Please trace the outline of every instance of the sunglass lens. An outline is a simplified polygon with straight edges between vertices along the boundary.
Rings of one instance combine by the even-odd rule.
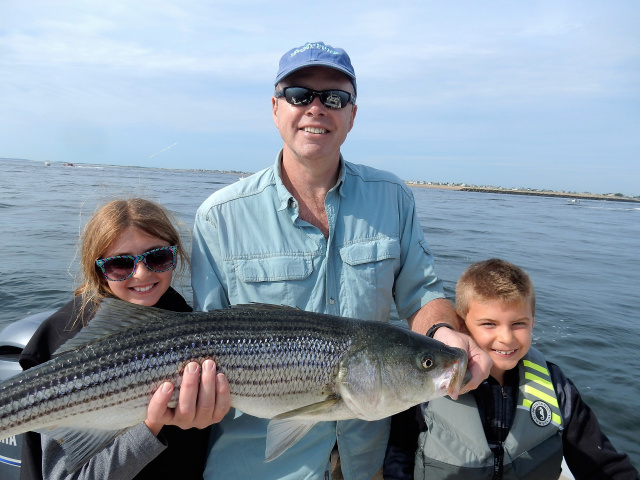
[[[313,92],[307,88],[299,87],[290,87],[285,89],[285,95],[287,102],[293,105],[308,105],[313,99]]]
[[[108,279],[116,281],[118,280],[122,280],[130,276],[134,268],[134,258],[121,257],[123,258],[114,258],[107,261],[103,264],[104,271]]]
[[[345,92],[339,91],[324,91],[322,97],[322,102],[326,107],[330,108],[339,109],[346,105],[350,97]]]
[[[289,87],[285,89],[285,95],[287,102],[293,105],[307,105],[311,103],[315,97],[316,93],[321,95],[321,101],[326,107],[336,109],[344,108],[349,101],[350,97],[348,93],[340,90],[328,90],[320,92],[316,92],[310,89],[303,87]]]
[[[170,269],[174,266],[174,255],[172,249],[162,249],[147,254],[146,259],[146,265],[151,269],[157,272],[162,272],[166,271]]]

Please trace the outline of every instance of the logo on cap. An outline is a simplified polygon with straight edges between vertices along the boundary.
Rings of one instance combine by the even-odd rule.
[[[331,54],[336,55],[340,55],[340,52],[333,49],[321,42],[317,43],[308,43],[304,46],[300,48],[295,49],[294,51],[290,53],[290,57],[293,57],[298,54],[310,49],[319,49]]]

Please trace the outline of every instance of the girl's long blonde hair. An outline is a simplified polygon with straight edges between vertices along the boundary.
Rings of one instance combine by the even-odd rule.
[[[129,227],[133,227],[178,247],[177,252],[177,270],[178,274],[184,271],[188,263],[187,256],[174,223],[175,219],[166,209],[158,204],[148,200],[139,198],[113,200],[99,208],[85,226],[81,239],[80,260],[82,283],[75,291],[75,295],[83,294],[83,303],[80,310],[79,320],[86,324],[84,319],[91,316],[84,313],[88,310],[93,310],[102,299],[113,294],[102,272],[96,264],[96,260],[103,257],[111,244]]]

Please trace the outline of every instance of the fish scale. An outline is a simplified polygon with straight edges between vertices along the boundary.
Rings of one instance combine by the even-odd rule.
[[[339,356],[327,348],[327,343],[318,340],[297,338],[293,340],[286,338],[271,337],[266,339],[244,340],[229,356],[228,361],[220,365],[220,370],[227,375],[232,391],[237,395],[255,397],[267,397],[301,393],[307,390],[309,384],[324,386],[334,378],[338,367]],[[347,342],[343,347],[343,352],[348,346]]]
[[[272,419],[267,435],[266,458],[272,460],[301,437],[315,422],[356,418],[371,420],[383,418],[445,393],[451,385],[461,386],[466,368],[466,353],[409,331],[380,322],[370,322],[307,312],[292,308],[257,304],[204,312],[178,313],[130,304],[116,299],[105,299],[88,325],[56,352],[56,358],[24,372],[0,384],[0,439],[32,430],[47,434],[60,441],[67,454],[67,470],[73,471],[120,433],[145,419],[150,398],[159,385],[168,380],[176,386],[171,405],[175,405],[186,363],[212,358],[229,380],[232,406],[247,414]]]

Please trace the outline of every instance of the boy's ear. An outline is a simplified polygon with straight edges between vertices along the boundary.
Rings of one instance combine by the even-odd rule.
[[[470,335],[466,325],[466,319],[462,316],[458,310],[456,310],[456,313],[459,319],[460,323],[460,333],[464,333],[465,334]]]

